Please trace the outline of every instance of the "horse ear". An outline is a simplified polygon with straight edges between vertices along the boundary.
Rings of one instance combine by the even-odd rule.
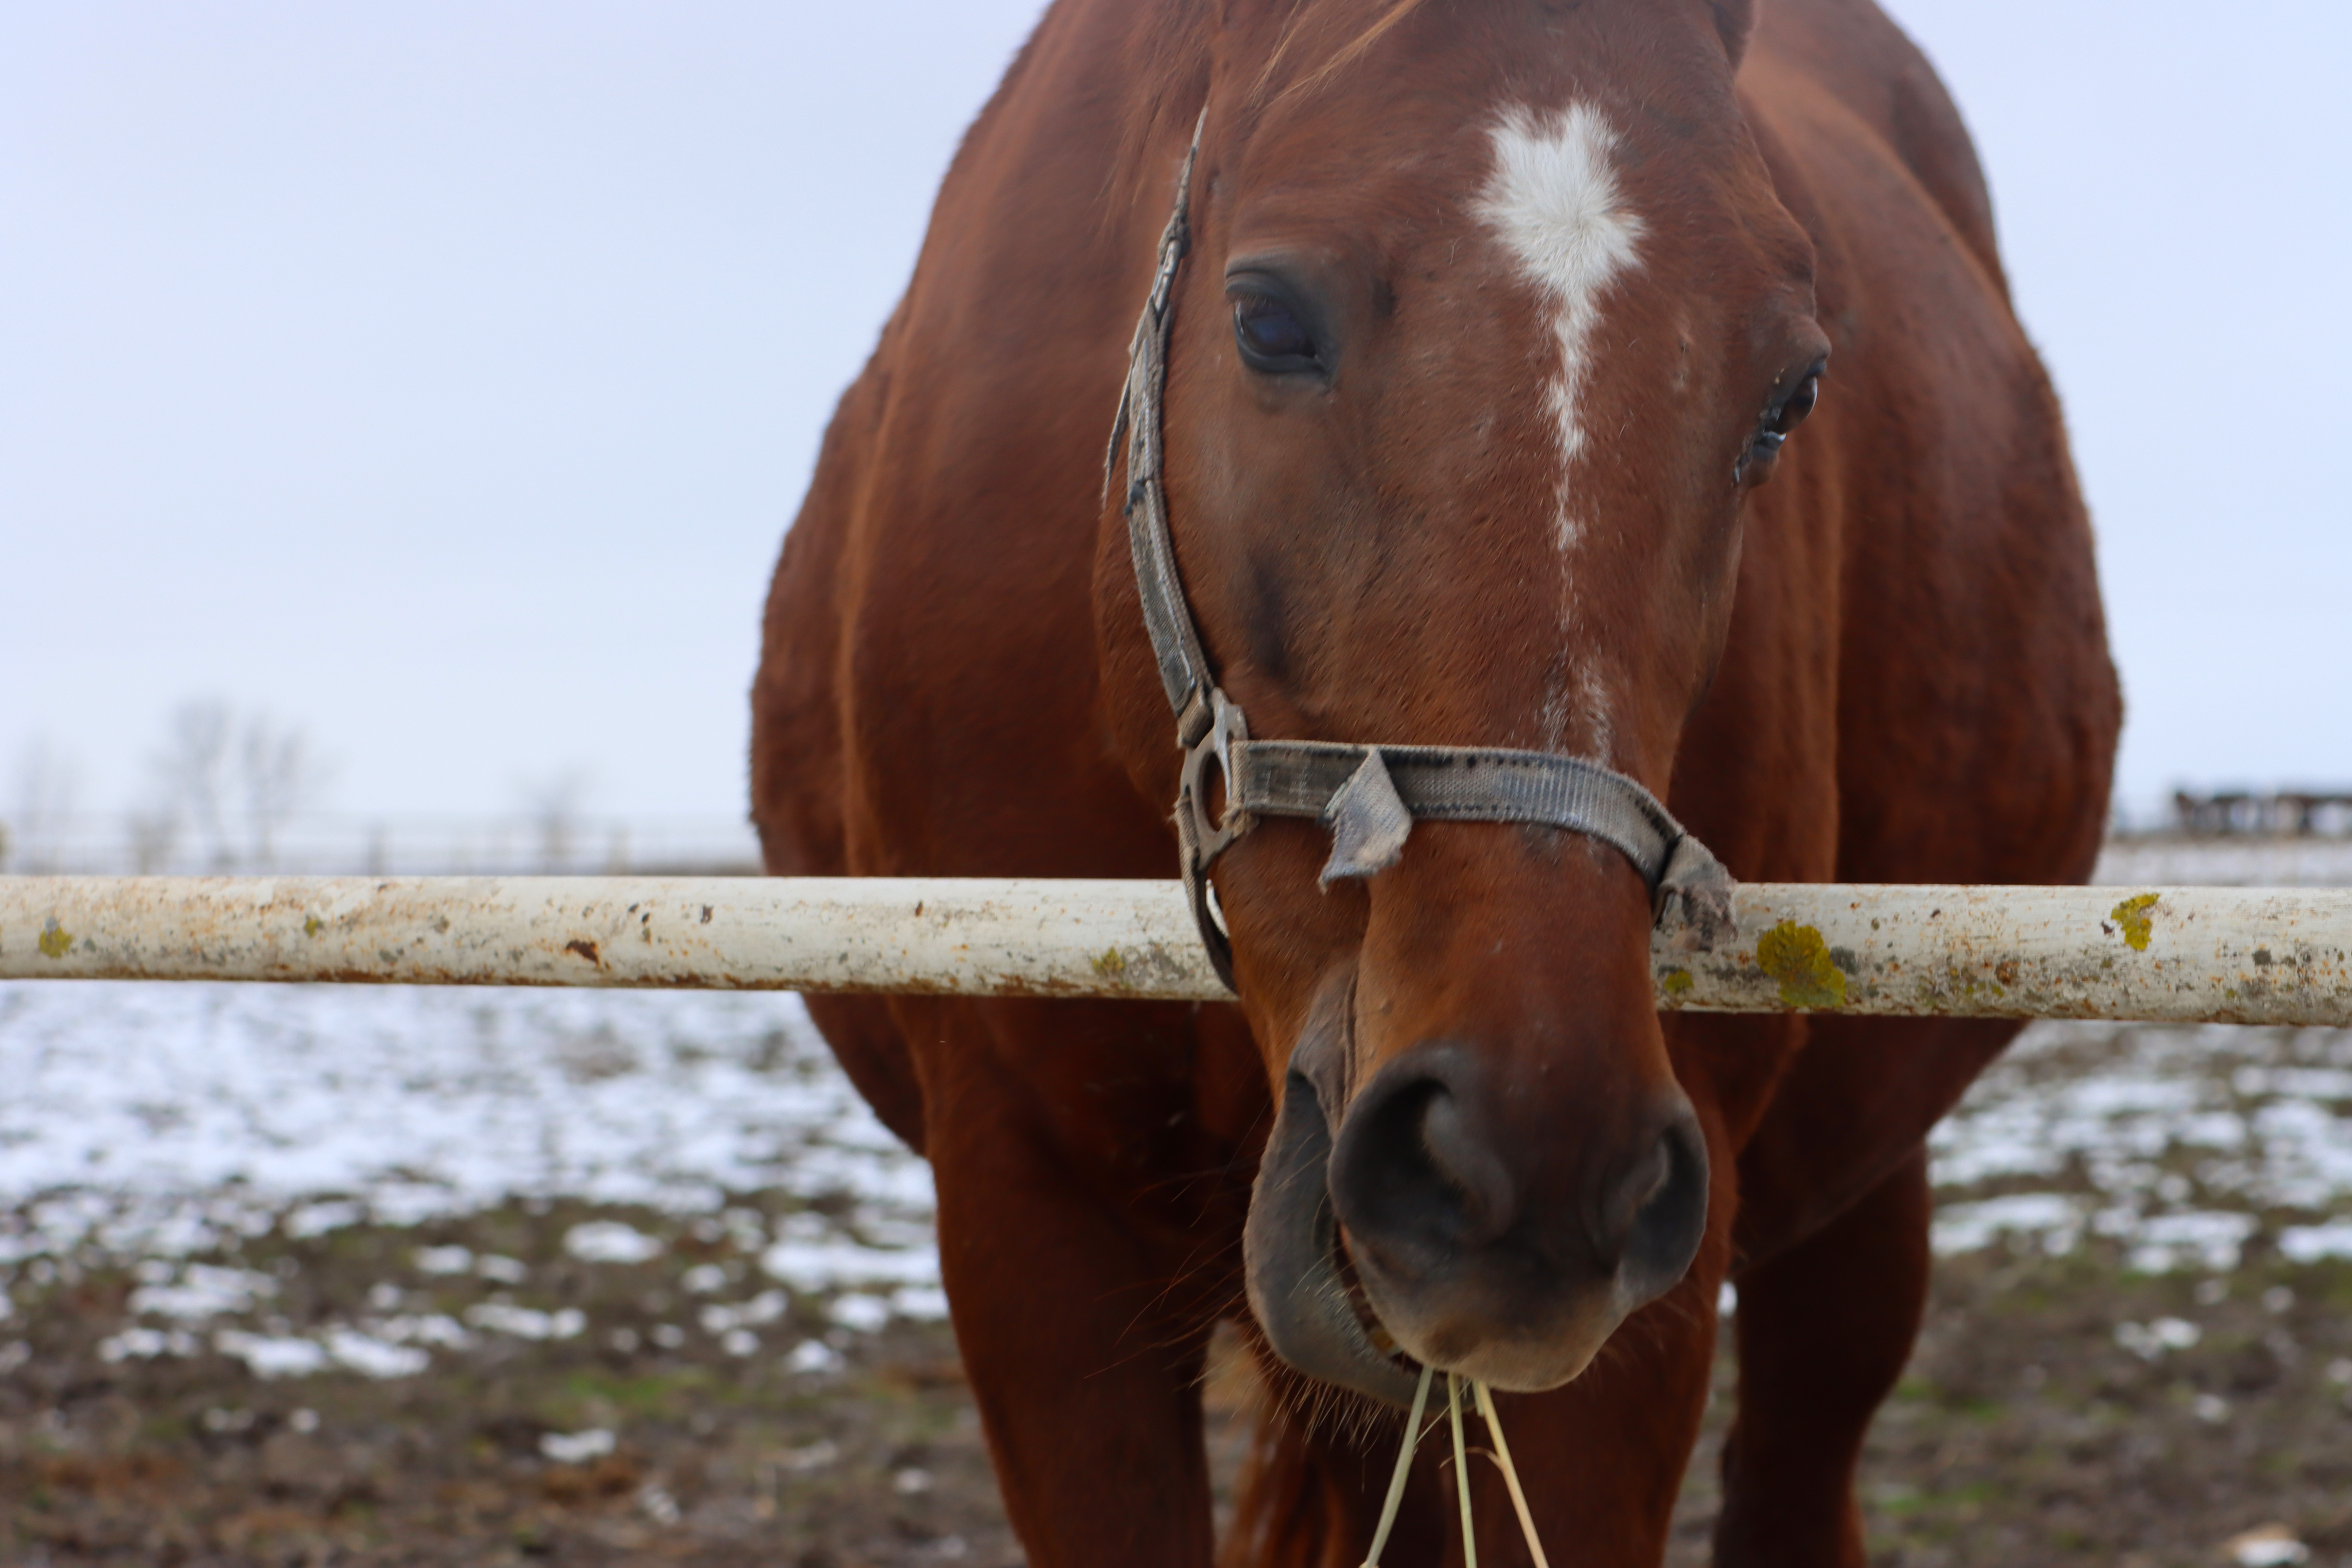
[[[1758,0],[1708,0],[1717,28],[1734,68],[1739,65],[1755,23]]]

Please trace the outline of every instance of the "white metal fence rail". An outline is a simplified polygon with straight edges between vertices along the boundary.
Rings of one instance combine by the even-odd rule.
[[[1226,996],[1201,951],[1175,882],[1111,880],[541,878],[0,878],[0,977],[610,986],[1213,1000]],[[1659,1006],[1668,1008],[2352,1026],[2352,889],[1753,884],[1738,892],[1738,940],[1727,952],[1687,952],[1674,931],[1658,933],[1651,958]]]

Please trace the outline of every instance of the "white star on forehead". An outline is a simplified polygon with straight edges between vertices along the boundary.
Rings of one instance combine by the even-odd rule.
[[[1562,457],[1562,484],[1583,443],[1577,398],[1586,363],[1586,347],[1599,318],[1599,302],[1614,280],[1636,268],[1643,223],[1622,203],[1612,156],[1619,139],[1597,108],[1578,102],[1558,115],[1538,116],[1519,106],[1506,110],[1491,133],[1496,164],[1475,209],[1509,248],[1523,274],[1538,287],[1553,308],[1553,326],[1560,349],[1560,367],[1549,392]],[[1574,533],[1563,506],[1564,544]]]
[[[1559,455],[1554,531],[1562,575],[1562,619],[1565,631],[1572,595],[1566,557],[1580,535],[1571,476],[1585,442],[1580,398],[1601,300],[1613,283],[1637,268],[1643,223],[1623,202],[1612,157],[1620,138],[1599,110],[1581,101],[1549,116],[1516,105],[1504,111],[1490,132],[1495,165],[1474,210],[1499,238],[1549,306],[1559,355],[1558,369],[1546,392]],[[1566,730],[1569,680],[1561,679],[1549,694],[1541,719],[1546,748],[1557,748]],[[1606,696],[1588,670],[1580,680],[1596,749],[1606,752]]]

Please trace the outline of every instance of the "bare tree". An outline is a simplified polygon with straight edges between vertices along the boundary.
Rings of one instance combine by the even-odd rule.
[[[315,803],[324,785],[325,771],[299,727],[278,728],[262,715],[249,718],[242,735],[240,785],[247,835],[247,864],[263,870],[274,866],[278,834],[289,820]]]
[[[168,809],[133,811],[126,820],[128,847],[134,873],[142,876],[168,872],[177,848],[182,826],[176,816]]]
[[[590,786],[586,769],[575,766],[541,780],[526,782],[520,791],[537,844],[537,863],[542,873],[556,874],[569,871],[583,827],[583,806]]]
[[[15,796],[8,821],[0,824],[0,863],[29,873],[51,873],[62,868],[85,778],[78,763],[58,748],[45,736],[37,736],[21,752],[16,772]]]
[[[234,721],[228,704],[215,699],[184,701],[169,717],[164,743],[150,761],[158,812],[173,825],[166,837],[175,840],[184,830],[195,839],[200,862],[217,871],[232,868],[236,857],[227,825],[228,773]]]
[[[193,841],[201,864],[219,872],[245,866],[265,869],[274,863],[279,834],[289,821],[313,805],[323,791],[327,772],[299,726],[279,726],[263,713],[240,721],[228,704],[216,699],[185,701],[170,716],[165,742],[150,764],[156,799],[152,809],[132,819],[133,850],[143,868],[168,860],[184,831]]]

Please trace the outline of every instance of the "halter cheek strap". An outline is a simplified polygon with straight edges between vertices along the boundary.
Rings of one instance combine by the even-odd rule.
[[[1175,275],[1189,243],[1189,196],[1205,109],[1179,175],[1174,206],[1160,242],[1154,282],[1131,341],[1129,370],[1106,459],[1106,489],[1123,447],[1128,479],[1124,511],[1143,616],[1184,755],[1175,811],[1183,880],[1205,946],[1222,979],[1234,985],[1231,944],[1213,904],[1207,872],[1217,857],[1264,816],[1313,817],[1331,829],[1334,842],[1320,881],[1370,876],[1395,864],[1417,819],[1545,825],[1590,836],[1621,851],[1644,879],[1659,921],[1679,910],[1693,948],[1705,952],[1732,935],[1731,877],[1639,782],[1594,763],[1558,753],[1489,748],[1253,740],[1242,711],[1215,683],[1177,571],[1162,479],[1162,407]],[[1213,818],[1209,808],[1212,767],[1220,773],[1225,807]]]

